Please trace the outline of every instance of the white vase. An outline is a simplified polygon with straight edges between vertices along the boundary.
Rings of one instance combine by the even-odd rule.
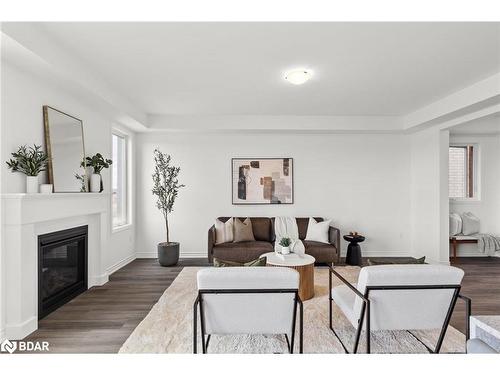
[[[100,174],[95,174],[95,173],[91,175],[90,184],[90,191],[94,193],[96,193],[100,192],[101,176]]]
[[[281,249],[281,253],[284,255],[290,254],[290,248],[288,247],[282,247]]]
[[[26,176],[26,191],[29,195],[30,194],[38,193],[38,176]]]
[[[43,194],[52,194],[53,192],[53,185],[51,184],[41,184],[40,187],[40,193]]]

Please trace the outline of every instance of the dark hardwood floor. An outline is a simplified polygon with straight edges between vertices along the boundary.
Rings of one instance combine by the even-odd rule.
[[[113,274],[108,283],[103,286],[90,289],[67,304],[55,311],[39,322],[39,329],[25,339],[31,341],[48,341],[50,345],[50,352],[87,353],[116,353],[138,324],[147,314],[165,290],[185,266],[204,266],[209,263],[200,259],[182,259],[177,267],[161,267],[155,259],[137,259]],[[500,314],[500,258],[460,258],[452,264],[463,269],[466,274],[463,284],[462,293],[473,300],[473,315],[484,315]],[[452,325],[463,331],[465,326],[463,303],[459,302],[452,319]]]
[[[209,265],[206,261],[199,259],[182,259],[176,267],[161,267],[155,259],[136,259],[110,276],[109,282],[102,286],[90,289],[39,321],[39,329],[24,339],[30,341],[48,341],[50,345],[50,352],[85,353],[117,353],[121,346],[136,327],[148,313],[152,307],[185,266],[200,265]]]
[[[461,294],[462,294],[472,299],[472,315],[500,315],[500,258],[496,257],[484,257],[470,258],[463,258],[451,259],[451,265],[461,268],[465,271],[465,276],[462,285]],[[465,333],[465,310],[463,301],[459,300],[457,304],[450,324]]]

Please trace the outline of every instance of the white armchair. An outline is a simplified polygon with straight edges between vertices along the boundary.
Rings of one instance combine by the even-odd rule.
[[[225,268],[206,268],[197,272],[198,294],[194,304],[193,353],[197,352],[198,309],[200,316],[201,342],[203,354],[207,352],[211,334],[225,335],[238,334],[284,334],[288,345],[289,352],[293,353],[295,341],[297,310],[299,310],[299,352],[303,353],[303,306],[298,294],[299,282],[299,273],[293,269],[282,267],[229,267]]]
[[[329,302],[329,312],[330,328],[342,344],[347,354],[348,351],[335,331],[332,322],[332,302],[335,302],[356,330],[353,352],[357,352],[361,331],[365,330],[367,352],[370,353],[370,337],[371,331],[382,330],[414,330],[441,329],[435,349],[425,347],[432,353],[439,353],[453,311],[458,297],[466,301],[467,323],[470,315],[470,299],[459,294],[464,273],[460,268],[442,265],[381,265],[361,268],[357,284],[352,285],[330,266],[329,276],[330,295]],[[332,279],[334,275],[344,284],[332,288]],[[467,339],[469,329],[467,324]]]

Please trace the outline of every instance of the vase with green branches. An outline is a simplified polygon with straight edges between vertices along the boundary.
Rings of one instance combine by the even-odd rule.
[[[186,186],[179,182],[178,178],[180,171],[180,167],[177,167],[172,164],[171,156],[156,149],[154,152],[154,173],[152,174],[153,184],[152,194],[157,198],[156,206],[162,214],[164,218],[166,233],[166,242],[158,243],[158,258],[161,265],[166,266],[174,265],[178,262],[179,254],[179,242],[170,242],[170,237],[168,216],[173,210],[174,204],[178,194],[179,190]]]
[[[83,162],[82,160],[81,166],[85,168],[89,167],[93,169],[91,176],[90,183],[90,192],[103,192],[103,186],[101,174],[101,170],[109,168],[112,164],[112,160],[104,158],[101,153],[97,153],[91,157],[87,156]]]
[[[46,153],[42,150],[42,146],[34,145],[29,147],[25,145],[19,147],[17,151],[12,153],[12,158],[5,163],[12,172],[19,172],[26,175],[26,189],[27,193],[38,193],[38,176],[41,172],[46,170],[49,159]]]

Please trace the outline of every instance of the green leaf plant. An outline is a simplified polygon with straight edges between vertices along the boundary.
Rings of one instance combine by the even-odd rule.
[[[21,172],[28,176],[38,176],[41,172],[46,170],[49,159],[46,153],[42,150],[42,146],[34,145],[30,148],[25,145],[19,147],[17,152],[11,154],[13,158],[6,162],[7,166],[13,172]]]
[[[154,160],[155,164],[154,171],[152,175],[153,183],[153,187],[152,192],[157,198],[156,206],[163,214],[165,222],[167,243],[170,243],[169,229],[168,214],[172,212],[175,201],[181,188],[185,187],[185,185],[179,183],[178,178],[181,169],[171,164],[171,156],[156,149],[154,152]]]

